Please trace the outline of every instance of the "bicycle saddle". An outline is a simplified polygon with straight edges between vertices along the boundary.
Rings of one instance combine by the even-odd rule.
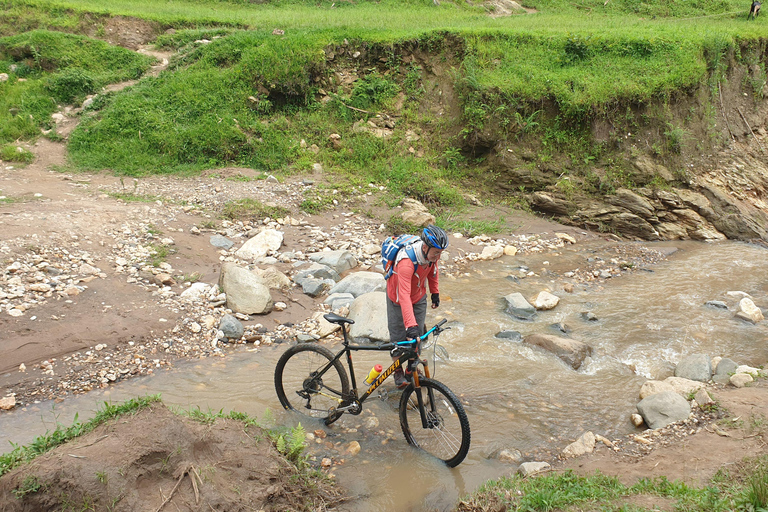
[[[356,323],[352,319],[340,316],[334,313],[328,313],[323,316],[328,322],[335,323],[341,325],[346,323],[351,324]]]

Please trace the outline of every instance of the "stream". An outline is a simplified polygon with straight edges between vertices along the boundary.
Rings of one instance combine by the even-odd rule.
[[[452,327],[437,340],[450,358],[432,360],[433,350],[426,351],[435,378],[446,384],[464,401],[472,430],[472,444],[466,460],[453,470],[410,448],[404,441],[397,418],[398,394],[390,383],[388,396],[367,401],[361,416],[346,415],[325,430],[327,438],[310,441],[309,453],[336,461],[331,471],[338,482],[360,498],[347,504],[348,510],[371,511],[384,507],[401,511],[451,510],[462,496],[471,492],[488,480],[512,473],[520,462],[553,456],[588,430],[611,439],[635,431],[628,418],[635,410],[640,387],[647,378],[662,379],[673,374],[675,363],[688,354],[699,353],[728,357],[740,364],[760,366],[768,362],[768,321],[753,325],[733,317],[737,300],[725,292],[742,291],[751,295],[758,306],[768,307],[768,254],[763,247],[730,241],[717,243],[671,242],[644,245],[671,253],[665,260],[598,283],[576,284],[572,293],[563,292],[564,273],[582,267],[613,243],[600,240],[567,246],[556,253],[521,255],[475,264],[467,275],[441,278],[441,308],[428,311],[427,327],[444,315]],[[263,419],[266,426],[297,424],[296,416],[281,410],[274,391],[273,366],[287,346],[259,347],[248,345],[231,350],[227,357],[183,362],[157,375],[134,379],[58,403],[44,402],[0,415],[0,451],[11,451],[11,442],[24,445],[57,426],[90,419],[102,402],[125,400],[140,395],[160,393],[166,405],[183,409],[238,411]],[[544,333],[576,338],[592,346],[595,353],[575,372],[553,355],[514,340],[494,337],[506,329],[523,334]],[[545,288],[562,298],[554,310],[539,312],[533,321],[518,321],[504,312],[502,297],[517,290],[529,299]],[[353,357],[359,382],[375,362],[387,363],[386,353],[358,352]],[[519,462],[505,463],[498,459],[500,450],[519,455]],[[351,441],[358,441],[363,449],[356,456],[345,452]],[[728,302],[729,310],[704,305],[712,299]],[[521,266],[537,275],[517,280]],[[308,433],[321,428],[321,424],[304,424]],[[588,311],[598,318],[587,322],[581,314]],[[567,335],[557,329],[567,325]]]

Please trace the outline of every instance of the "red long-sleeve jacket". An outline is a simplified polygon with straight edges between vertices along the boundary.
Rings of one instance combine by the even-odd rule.
[[[425,296],[427,283],[431,294],[438,293],[438,263],[419,264],[414,273],[414,263],[408,257],[404,257],[395,264],[394,272],[387,281],[387,294],[390,299],[401,307],[404,324],[406,329],[417,325],[413,309],[413,305]]]

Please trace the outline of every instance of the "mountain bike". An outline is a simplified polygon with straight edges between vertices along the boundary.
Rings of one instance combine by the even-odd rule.
[[[409,381],[402,393],[399,403],[399,418],[402,431],[408,443],[437,457],[451,468],[461,463],[467,455],[470,444],[470,430],[468,418],[462,404],[450,389],[442,383],[431,378],[427,361],[420,359],[421,345],[430,334],[436,337],[447,328],[442,328],[446,320],[441,321],[416,340],[409,340],[379,344],[352,344],[348,338],[346,325],[355,323],[352,319],[330,313],[323,316],[327,321],[340,325],[343,335],[343,347],[335,355],[327,348],[314,343],[295,344],[283,354],[276,365],[274,378],[277,395],[284,409],[293,410],[330,425],[346,413],[358,415],[362,412],[362,405],[383,382],[399,368],[403,369]],[[352,351],[389,351],[398,347],[402,350],[392,364],[378,375],[363,393],[359,396],[352,358]],[[341,362],[344,355],[349,369],[349,375]]]

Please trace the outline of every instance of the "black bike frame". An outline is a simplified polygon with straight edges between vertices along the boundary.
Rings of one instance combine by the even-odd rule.
[[[362,410],[362,405],[365,401],[383,382],[399,368],[407,369],[408,361],[419,359],[419,353],[408,345],[414,346],[413,342],[407,341],[374,345],[353,345],[349,342],[345,326],[341,325],[344,338],[343,347],[314,377],[320,379],[345,353],[350,374],[352,386],[350,397],[344,397],[339,391],[335,391],[341,398],[341,405],[338,409],[343,412],[348,412],[358,415]],[[401,347],[406,350],[385,370],[381,373],[367,391],[358,398],[356,379],[351,355],[353,351],[389,351],[396,347]],[[421,390],[418,379],[418,372],[413,368],[413,381],[417,397],[423,428],[428,427]],[[417,345],[423,341],[445,323],[445,319],[420,336]],[[430,378],[429,370],[426,360],[420,360],[425,369],[425,377]]]

